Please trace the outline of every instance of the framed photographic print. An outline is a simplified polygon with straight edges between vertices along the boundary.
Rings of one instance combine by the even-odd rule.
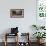
[[[10,9],[10,18],[24,18],[24,9]]]
[[[36,17],[36,24],[39,25],[46,25],[46,0],[37,0],[36,8],[37,12]]]
[[[37,16],[38,14],[39,18],[41,18],[44,17],[42,18],[46,17],[46,0],[37,0]]]

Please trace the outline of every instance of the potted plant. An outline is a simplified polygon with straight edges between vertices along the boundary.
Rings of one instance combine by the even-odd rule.
[[[41,26],[40,29],[45,29],[45,26]]]
[[[46,36],[45,34],[46,34],[45,32],[36,32],[33,34],[37,39],[38,43],[42,43],[39,41],[43,38],[46,38],[43,36]]]
[[[45,26],[41,26],[33,25],[31,26],[37,30],[41,29],[45,29]]]
[[[32,25],[32,28],[36,29],[34,30],[39,30],[39,27],[36,25]]]

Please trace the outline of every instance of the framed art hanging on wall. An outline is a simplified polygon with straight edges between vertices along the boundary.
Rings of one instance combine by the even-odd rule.
[[[24,9],[10,9],[10,18],[24,18]]]
[[[36,9],[37,9],[36,20],[37,25],[40,25],[43,26],[41,25],[45,26],[46,24],[46,0],[37,0]]]

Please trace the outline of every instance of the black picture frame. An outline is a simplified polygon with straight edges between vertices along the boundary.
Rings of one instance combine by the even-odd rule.
[[[24,18],[24,9],[10,9],[10,18]]]

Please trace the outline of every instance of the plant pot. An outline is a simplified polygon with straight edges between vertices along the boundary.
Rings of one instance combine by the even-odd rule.
[[[43,43],[45,39],[39,39],[36,41],[40,44]]]
[[[44,40],[46,39],[40,39],[40,43],[44,43]]]

